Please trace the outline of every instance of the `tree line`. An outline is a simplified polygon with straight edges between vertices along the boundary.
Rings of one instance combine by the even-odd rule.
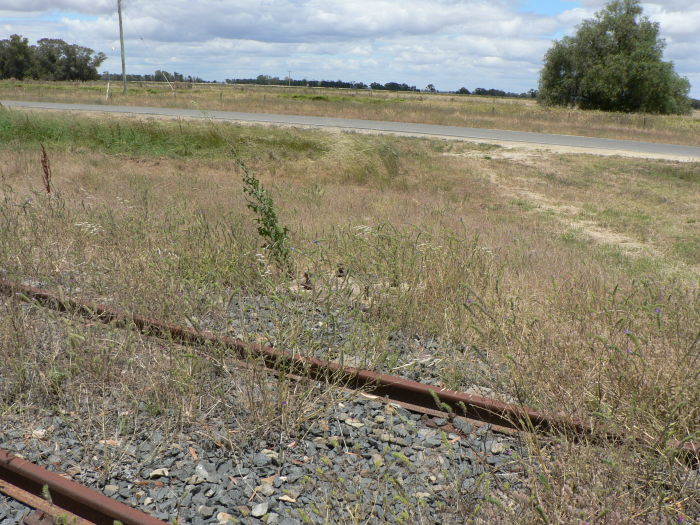
[[[166,82],[189,83],[217,83],[214,81],[207,81],[197,76],[187,75],[177,72],[170,72],[163,70],[157,70],[152,74],[126,74],[127,81],[132,82]],[[112,73],[108,71],[105,71],[99,75],[101,80],[113,80],[122,78],[122,73]]]
[[[520,93],[510,92],[498,89],[487,89],[478,87],[471,92],[463,87],[456,91],[457,94],[484,96],[502,98],[537,98],[538,94],[537,90],[531,89],[529,91]]]
[[[383,84],[376,82],[368,83],[337,80],[321,80],[295,79],[288,77],[283,78],[261,74],[254,78],[247,78],[225,79],[226,84],[268,85],[299,87],[337,88],[350,89],[366,89],[411,92],[439,92],[433,84],[429,84],[421,90],[415,86],[404,83],[390,82]],[[510,92],[498,89],[477,87],[472,92],[464,86],[455,91],[449,91],[445,92],[465,95],[475,95],[495,97],[522,98],[537,98],[537,91],[533,89],[522,93]]]
[[[0,40],[0,78],[4,79],[13,78],[21,80],[26,78],[40,80],[73,81],[95,80],[99,78],[97,69],[107,58],[104,53],[97,53],[90,48],[68,43],[60,39],[54,39],[44,38],[38,41],[36,45],[29,45],[28,39],[14,33],[9,39]]]
[[[288,77],[282,78],[275,76],[261,74],[254,78],[247,78],[225,79],[226,84],[245,84],[270,85],[300,87],[337,88],[352,89],[369,89],[399,91],[411,91],[416,92],[420,91],[416,86],[412,86],[405,83],[391,82],[384,84],[375,82],[368,84],[361,82],[337,80],[321,80],[295,79]]]

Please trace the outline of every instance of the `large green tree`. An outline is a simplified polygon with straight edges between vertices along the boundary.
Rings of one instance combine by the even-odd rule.
[[[583,109],[597,109],[611,111],[663,113],[686,113],[691,109],[688,95],[690,87],[688,80],[675,73],[672,63],[662,60],[665,43],[659,36],[659,24],[643,16],[639,0],[613,0],[591,19],[586,20],[578,26],[575,36],[557,40],[545,55],[543,68],[540,75],[538,98],[542,104],[577,106]]]
[[[95,80],[99,78],[97,69],[107,58],[104,53],[95,53],[92,49],[68,43],[60,39],[51,39],[45,38],[39,40],[36,46],[32,46],[35,60],[31,76],[38,79],[53,80]]]
[[[44,80],[95,80],[99,78],[97,69],[107,57],[104,53],[97,53],[91,49],[74,44],[69,44],[59,39],[40,39],[35,46],[30,46],[26,38],[13,34],[9,39],[0,40],[0,78],[14,78],[19,79],[30,78]]]
[[[0,40],[0,78],[15,78],[21,80],[27,75],[33,64],[33,54],[27,39],[17,34],[12,34],[9,39]]]

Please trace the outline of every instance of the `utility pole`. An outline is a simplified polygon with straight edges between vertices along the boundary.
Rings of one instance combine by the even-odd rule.
[[[125,64],[125,52],[124,45],[123,30],[121,0],[117,0],[118,4],[119,28],[120,33],[121,55],[122,74],[123,80],[123,94],[126,95],[127,93],[127,82]]]

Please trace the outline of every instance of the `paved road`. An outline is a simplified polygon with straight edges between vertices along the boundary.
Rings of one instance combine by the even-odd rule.
[[[333,128],[392,134],[430,136],[459,139],[507,142],[548,146],[556,146],[594,150],[612,150],[651,156],[666,156],[700,161],[700,147],[599,138],[526,132],[412,123],[309,116],[286,115],[172,108],[100,105],[102,104],[73,104],[0,100],[1,104],[6,107],[76,111],[85,111],[193,118],[206,118],[225,121],[273,124],[308,127]]]

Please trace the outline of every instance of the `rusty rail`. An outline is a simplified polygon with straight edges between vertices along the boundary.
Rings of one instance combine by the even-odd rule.
[[[123,328],[134,327],[144,334],[170,340],[188,345],[213,346],[233,351],[240,358],[260,358],[266,367],[276,370],[284,370],[316,380],[335,382],[352,389],[362,390],[374,395],[409,404],[437,409],[508,428],[531,430],[566,430],[581,433],[591,432],[592,428],[583,422],[549,417],[529,409],[483,397],[450,390],[368,370],[343,366],[336,363],[289,353],[268,346],[247,343],[241,340],[200,331],[68,297],[62,297],[45,290],[0,279],[0,292],[9,295],[19,295],[55,310],[75,313],[92,320],[97,320]]]
[[[113,525],[116,520],[126,525],[166,525],[164,522],[57,474],[4,451],[0,449],[0,491],[40,512],[30,518],[30,523],[60,522],[81,525],[95,524],[100,525]],[[43,519],[41,515],[50,516],[50,521]],[[44,496],[50,496],[49,502]]]
[[[76,313],[84,317],[124,328],[133,327],[145,335],[168,339],[182,344],[222,348],[233,351],[240,358],[256,358],[261,360],[267,368],[278,371],[282,370],[316,380],[328,381],[428,411],[440,410],[450,416],[459,415],[508,429],[532,432],[564,432],[573,437],[587,436],[593,439],[622,442],[625,436],[584,421],[558,416],[547,415],[519,405],[506,403],[480,396],[455,391],[406,379],[290,353],[267,346],[247,343],[241,340],[199,331],[84,301],[73,298],[63,297],[45,290],[0,279],[0,293],[19,296],[55,310]],[[698,444],[690,442],[676,442],[673,446],[697,459],[700,448]]]
[[[93,523],[78,516],[58,506],[47,500],[4,480],[0,472],[0,491],[10,497],[36,510],[23,518],[24,525],[40,524],[48,522],[53,523],[63,518],[68,519],[71,524],[80,525],[92,525]]]

